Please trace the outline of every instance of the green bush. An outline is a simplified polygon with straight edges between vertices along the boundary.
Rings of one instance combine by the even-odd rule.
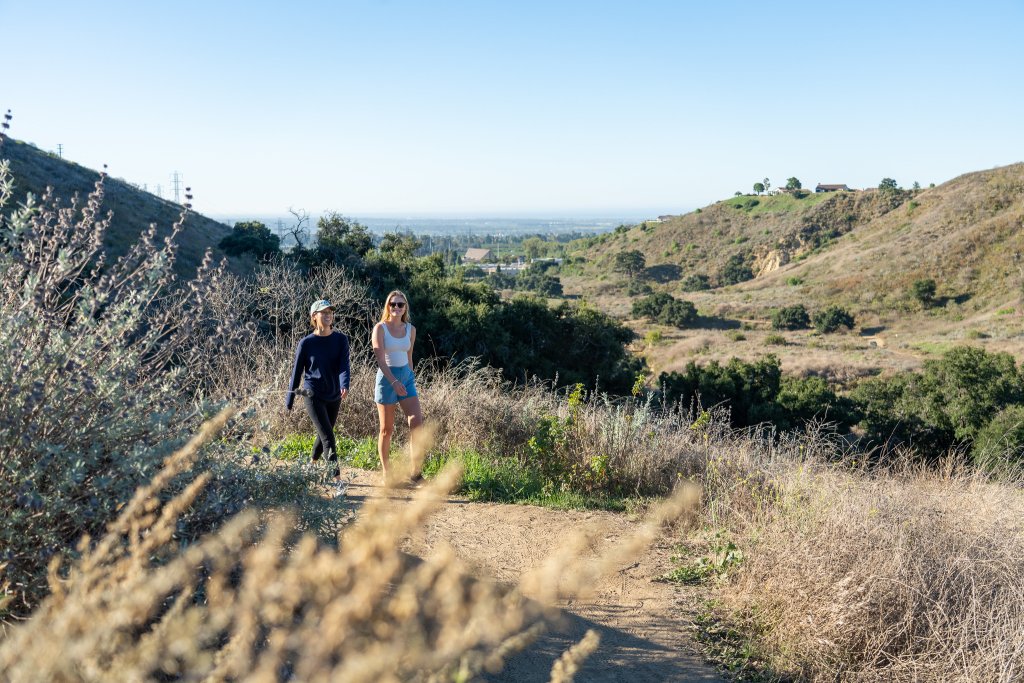
[[[888,378],[878,378],[863,382],[850,393],[861,414],[861,425],[870,441],[882,444],[902,443],[915,446],[921,453],[935,457],[954,447],[961,446],[975,440],[997,413],[1011,406],[1024,404],[1024,379],[1012,356],[1006,353],[991,353],[973,347],[961,346],[950,350],[940,359],[926,360],[921,373],[905,373]]]
[[[836,305],[830,305],[818,312],[814,317],[814,325],[817,330],[823,334],[835,332],[841,327],[852,329],[855,323],[854,318],[848,311]]]
[[[780,334],[776,334],[772,333],[765,336],[765,344],[769,345],[780,346],[784,346],[788,344],[787,340],[784,336]]]
[[[659,292],[633,302],[632,315],[640,317],[644,317],[663,324],[683,328],[690,326],[696,321],[697,317],[696,307],[690,302],[683,300],[678,300],[665,292]]]
[[[801,304],[795,305],[781,308],[776,310],[772,313],[771,320],[772,328],[778,330],[796,330],[810,328],[810,317],[805,307]]]
[[[1011,405],[1004,408],[984,427],[977,433],[972,450],[972,457],[977,464],[987,467],[996,468],[1008,465],[1016,469],[1024,465],[1024,405]]]
[[[266,258],[281,254],[280,245],[280,237],[272,233],[266,225],[258,221],[250,221],[246,222],[236,222],[230,234],[221,240],[218,246],[228,254],[234,256],[238,256],[244,253],[251,253],[259,258]]]
[[[682,290],[687,292],[702,291],[711,289],[710,279],[707,275],[699,274],[691,274],[682,281],[680,286]]]
[[[937,285],[935,279],[921,279],[915,281],[912,286],[912,294],[915,300],[922,304],[923,307],[927,308],[933,305],[935,301],[935,296],[937,289]]]
[[[749,257],[741,253],[730,257],[718,274],[718,282],[722,285],[729,285],[738,283],[753,279],[754,275],[749,263]]]

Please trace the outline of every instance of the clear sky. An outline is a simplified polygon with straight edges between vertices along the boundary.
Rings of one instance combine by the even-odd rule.
[[[169,193],[171,173],[179,171],[201,213],[283,214],[290,207],[355,215],[651,215],[680,212],[744,191],[766,176],[775,186],[796,175],[806,186],[821,182],[873,187],[889,176],[904,186],[942,182],[963,173],[1024,160],[1024,3],[1020,0],[961,2],[764,3],[667,1],[441,0],[89,2],[0,0],[0,109],[13,109],[12,135],[96,169],[108,163],[110,174]]]

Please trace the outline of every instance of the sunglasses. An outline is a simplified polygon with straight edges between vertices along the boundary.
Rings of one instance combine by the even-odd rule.
[[[390,308],[391,307],[400,309],[404,308],[406,304],[403,302],[391,302],[388,304]]]

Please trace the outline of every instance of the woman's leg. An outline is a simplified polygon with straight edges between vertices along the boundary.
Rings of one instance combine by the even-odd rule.
[[[389,456],[390,448],[394,427],[395,405],[376,403],[379,420],[378,453],[380,460],[385,483],[387,482],[388,471],[389,467]]]
[[[312,397],[304,397],[304,401],[307,412],[310,416],[317,434],[317,438],[314,445],[313,458],[318,459],[320,453],[326,453],[329,460],[333,461],[337,460],[337,448],[329,412],[329,404]]]
[[[414,441],[413,435],[423,422],[422,414],[418,396],[412,396],[399,401],[408,423],[409,429],[410,459],[414,455],[412,451],[412,445]],[[413,481],[418,481],[421,477],[420,470],[422,466],[422,462],[415,462],[411,460]]]

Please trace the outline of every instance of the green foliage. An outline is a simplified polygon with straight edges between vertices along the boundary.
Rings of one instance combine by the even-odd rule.
[[[630,280],[627,284],[625,292],[629,296],[646,296],[654,293],[654,289],[649,283],[637,280]]]
[[[920,279],[913,282],[911,291],[914,298],[926,308],[931,307],[935,302],[935,296],[937,288],[936,280],[928,278],[929,279]]]
[[[884,192],[892,193],[898,190],[898,186],[896,180],[889,178],[883,178],[878,185],[878,189]]]
[[[718,531],[711,543],[707,553],[684,562],[681,557],[672,557],[675,561],[680,562],[679,566],[662,576],[659,580],[682,585],[694,585],[702,583],[709,579],[724,579],[732,569],[737,568],[743,561],[744,555],[741,549],[723,532]]]
[[[258,221],[250,221],[246,222],[236,222],[230,234],[221,240],[218,246],[228,254],[232,256],[239,256],[245,253],[250,253],[260,259],[280,255],[280,237],[272,233],[266,225]]]
[[[1019,471],[1024,464],[1024,404],[1004,406],[986,426],[979,430],[975,438],[972,453],[975,463],[990,468],[998,468],[1008,466]]]
[[[738,427],[773,421],[781,414],[775,401],[780,389],[781,373],[779,358],[769,355],[752,363],[748,363],[736,358],[730,359],[725,366],[714,360],[703,366],[699,366],[693,361],[689,362],[682,372],[661,373],[658,382],[664,402],[669,405],[676,404],[689,405],[695,400],[705,408],[724,405],[730,409],[730,418],[733,425]]]
[[[644,317],[663,324],[683,328],[692,326],[697,319],[696,307],[689,301],[679,300],[664,292],[659,292],[633,302],[632,315],[639,317]]]
[[[664,338],[662,332],[659,330],[649,330],[644,336],[645,343],[649,346],[654,346],[663,342]]]
[[[516,286],[517,280],[515,276],[509,275],[499,271],[488,273],[484,279],[485,283],[490,287],[497,290],[504,289],[511,289]]]
[[[788,344],[787,340],[784,335],[772,333],[765,336],[765,344],[769,345],[778,346],[784,346]]]
[[[563,288],[559,278],[549,274],[541,267],[530,266],[519,273],[515,282],[515,289],[531,291],[539,295],[547,297],[560,297],[563,293]]]
[[[292,255],[307,267],[321,267],[327,265],[340,266],[359,271],[363,264],[363,259],[372,249],[373,241],[367,227],[336,212],[329,212],[318,219],[316,236],[314,248],[309,252],[297,248]],[[388,247],[382,244],[382,250]],[[391,236],[385,236],[385,241]],[[414,246],[410,251],[416,251]]]
[[[633,278],[644,270],[646,264],[646,260],[642,252],[635,250],[618,252],[615,257],[613,269],[617,272],[625,273],[628,277]]]
[[[798,286],[804,283],[804,279],[800,277],[796,276],[792,276],[786,279],[786,284],[790,286]]]
[[[835,332],[841,327],[852,329],[855,323],[854,318],[847,310],[836,305],[830,305],[815,314],[813,323],[816,329],[823,334]]]
[[[998,412],[1010,406],[1024,404],[1024,378],[1011,355],[1004,353],[991,353],[973,347],[959,346],[950,350],[940,359],[926,360],[921,373],[906,373],[887,379],[869,380],[856,387],[851,395],[862,415],[861,424],[870,440],[880,443],[904,443],[913,445],[926,454],[937,455],[954,446],[965,444],[976,438]]]
[[[848,398],[838,396],[825,379],[817,376],[807,377],[784,377],[781,382],[777,400],[785,419],[775,421],[781,428],[792,428],[811,421],[829,422],[847,428],[855,424],[860,419],[855,404]]]
[[[702,274],[691,274],[681,281],[680,288],[684,291],[688,292],[703,291],[711,288],[710,278],[706,275]]]
[[[753,185],[753,191],[759,195],[765,191],[765,187],[763,183],[759,182],[755,182]]]
[[[795,177],[791,177],[787,179],[786,187],[787,190],[798,190],[802,189],[802,184],[798,178]]]
[[[754,275],[749,263],[749,257],[742,253],[737,253],[730,257],[719,272],[718,277],[719,284],[723,286],[740,283],[752,279]]]
[[[805,307],[801,304],[797,304],[778,309],[773,312],[771,316],[771,320],[772,328],[776,330],[796,330],[809,328],[811,322],[810,317]]]

